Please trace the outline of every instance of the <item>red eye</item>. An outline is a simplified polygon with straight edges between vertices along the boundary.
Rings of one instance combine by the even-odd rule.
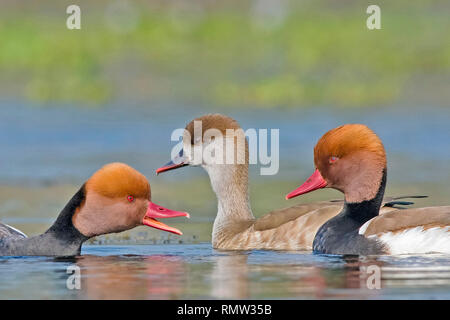
[[[330,164],[334,163],[339,160],[339,158],[335,156],[331,156],[329,159],[329,162]]]
[[[134,201],[134,197],[130,195],[127,197],[127,199],[129,202],[133,202]]]

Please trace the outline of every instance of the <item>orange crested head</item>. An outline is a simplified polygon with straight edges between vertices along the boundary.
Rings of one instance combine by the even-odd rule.
[[[108,198],[123,198],[129,196],[150,200],[151,196],[151,191],[149,183],[146,177],[136,170],[126,164],[120,163],[112,163],[106,165],[97,171],[86,183],[86,192],[93,191]]]
[[[325,169],[328,165],[332,164],[338,160],[354,155],[360,152],[370,153],[379,164],[386,166],[386,153],[381,139],[370,129],[366,126],[361,124],[347,124],[331,130],[323,135],[314,148],[314,162],[319,171],[327,171]]]
[[[181,235],[182,233],[177,229],[166,225],[155,219],[160,218],[169,218],[182,216],[189,217],[189,213],[171,210],[158,205],[151,201],[151,192],[150,185],[146,177],[136,170],[126,164],[120,163],[112,163],[106,165],[96,172],[92,176],[86,183],[84,187],[84,198],[81,204],[77,207],[72,219],[73,224],[77,230],[87,237],[110,233],[113,233],[131,229],[139,225],[143,225],[170,232]]]
[[[383,178],[386,174],[386,155],[384,147],[379,137],[370,129],[366,126],[361,124],[347,124],[331,130],[323,135],[316,145],[314,151],[314,159],[316,170],[306,182],[285,197],[288,199],[326,187],[334,188],[343,192],[348,202],[359,202],[372,199],[376,196],[382,186],[382,182]]]

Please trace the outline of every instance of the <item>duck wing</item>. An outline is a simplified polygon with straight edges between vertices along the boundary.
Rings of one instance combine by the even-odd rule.
[[[336,214],[338,214],[342,208],[343,203],[328,201],[324,201],[322,202],[318,202],[306,204],[299,204],[294,206],[281,209],[274,210],[260,218],[255,221],[254,225],[254,229],[258,231],[262,231],[270,229],[276,228],[290,221],[295,220],[302,216],[315,211],[331,211]]]
[[[294,206],[272,211],[271,212],[256,220],[254,224],[254,229],[257,231],[261,231],[276,228],[286,223],[313,212],[319,214],[311,217],[312,219],[316,218],[320,220],[326,219],[320,225],[327,221],[330,218],[336,215],[341,211],[344,204],[344,200],[341,199],[337,200],[323,201],[305,204],[299,204]],[[408,201],[402,201],[407,199],[423,198],[427,196],[401,196],[399,197],[385,197],[383,200],[382,207],[380,210],[380,215],[401,209],[404,211],[404,207],[398,207],[401,206],[405,206],[414,204],[414,202]],[[319,219],[319,216],[323,216],[323,219]]]
[[[366,224],[361,227],[359,233],[365,235],[363,236],[377,235],[389,232],[399,232],[418,227],[425,229],[438,227],[439,228],[445,228],[450,226],[450,206],[438,206],[434,207],[429,207],[405,209],[400,211],[392,211],[376,217],[367,222]]]
[[[8,225],[0,223],[0,241],[8,239],[9,240],[17,240],[27,238],[27,236],[22,232]]]

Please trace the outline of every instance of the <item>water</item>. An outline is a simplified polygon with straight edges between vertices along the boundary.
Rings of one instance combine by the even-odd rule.
[[[180,106],[168,106],[150,107],[142,105],[133,105],[128,102],[97,109],[79,108],[67,106],[53,106],[39,107],[27,104],[0,101],[0,146],[2,150],[2,159],[0,167],[0,182],[16,183],[20,181],[29,183],[82,182],[94,171],[107,162],[124,161],[153,178],[154,170],[169,160],[171,148],[177,143],[170,140],[173,129],[184,127],[193,118],[212,111],[197,108]],[[322,134],[334,127],[347,123],[365,123],[380,135],[387,149],[390,181],[409,183],[421,183],[431,181],[442,184],[450,179],[450,172],[447,165],[450,160],[450,110],[446,108],[428,108],[424,107],[408,108],[393,107],[384,109],[352,110],[317,108],[302,110],[228,110],[222,111],[237,119],[243,128],[270,129],[280,129],[280,172],[273,179],[289,179],[309,174],[313,166],[313,147]],[[176,179],[189,179],[199,174],[196,170],[185,170],[183,174],[176,175]],[[171,180],[172,173],[158,178]],[[251,168],[255,174],[260,170],[256,165]]]
[[[20,103],[0,102],[0,221],[9,223],[31,235],[45,231],[70,197],[93,172],[107,162],[122,161],[132,165],[149,177],[156,202],[173,209],[190,211],[192,218],[170,220],[170,224],[183,230],[184,236],[177,237],[141,227],[129,232],[106,237],[94,242],[112,245],[86,245],[82,257],[58,259],[42,257],[0,258],[0,299],[80,299],[119,298],[133,299],[264,298],[415,299],[450,299],[450,256],[439,255],[361,258],[320,256],[305,252],[280,252],[268,251],[226,252],[213,250],[210,245],[198,242],[210,241],[212,223],[217,209],[216,201],[204,172],[199,168],[186,168],[155,177],[154,170],[166,162],[175,143],[170,141],[171,130],[184,127],[187,121],[206,112],[200,109],[177,107],[148,108],[126,104],[93,110],[68,106],[40,108]],[[395,108],[363,110],[331,110],[327,109],[246,111],[232,110],[228,114],[238,119],[244,128],[280,128],[280,173],[273,177],[257,176],[258,166],[251,168],[251,198],[255,215],[260,216],[274,209],[305,201],[340,197],[338,193],[320,192],[286,203],[283,195],[308,177],[313,167],[312,147],[324,132],[343,123],[362,122],[374,129],[383,140],[388,153],[389,171],[387,194],[426,193],[431,198],[418,201],[419,206],[449,204],[450,110],[437,108],[427,109],[419,107],[415,109]],[[81,270],[81,290],[67,290],[67,266],[78,265]],[[381,289],[368,290],[366,268],[373,264],[381,268]]]
[[[0,299],[7,299],[228,299],[384,299],[450,299],[450,257],[441,255],[413,256],[348,257],[312,255],[308,252],[251,251],[241,252],[216,251],[208,244],[191,245],[88,246],[83,247],[83,256],[72,258],[54,258],[38,257],[0,258]],[[69,290],[66,283],[69,276],[66,269],[70,266],[79,266],[81,274],[81,290]],[[373,264],[381,269],[381,289],[367,289],[368,269]]]

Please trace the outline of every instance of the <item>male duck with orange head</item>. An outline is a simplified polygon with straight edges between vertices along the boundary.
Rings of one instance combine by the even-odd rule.
[[[386,185],[387,169],[385,149],[380,139],[374,132],[364,125],[358,124],[348,124],[329,131],[319,140],[314,150],[314,160],[316,169],[312,176],[301,186],[287,195],[288,199],[322,188],[328,187],[336,189],[344,193],[345,197],[345,203],[341,212],[322,225],[315,236],[313,243],[313,250],[318,253],[331,254],[416,254],[437,252],[444,253],[450,253],[450,206],[418,208],[397,211],[393,211],[378,216]]]
[[[182,216],[189,217],[188,213],[169,210],[151,202],[151,190],[147,179],[142,174],[125,164],[119,163],[113,163],[105,166],[94,174],[73,197],[61,212],[53,225],[43,234],[29,238],[21,232],[7,225],[0,223],[0,256],[72,256],[80,254],[82,243],[92,237],[104,234],[121,232],[142,225],[148,226],[177,234],[182,234],[179,230],[168,226],[156,220],[156,218],[166,218]]]

